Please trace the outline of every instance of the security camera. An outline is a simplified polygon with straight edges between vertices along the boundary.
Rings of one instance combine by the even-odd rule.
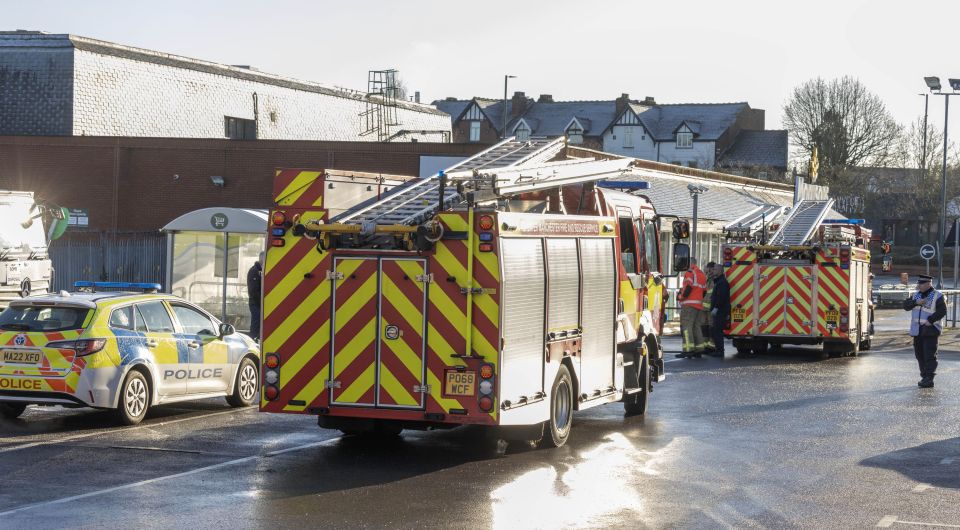
[[[220,176],[211,176],[210,179],[214,186],[219,187],[224,187],[225,183],[224,177]]]

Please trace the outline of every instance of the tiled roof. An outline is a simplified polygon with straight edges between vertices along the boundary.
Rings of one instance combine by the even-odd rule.
[[[721,157],[720,166],[725,167],[748,167],[763,166],[786,170],[788,162],[788,134],[786,130],[744,131],[739,132],[733,144]]]
[[[674,133],[682,123],[687,122],[688,126],[694,131],[698,140],[716,140],[730,127],[734,124],[738,115],[749,107],[747,103],[671,104],[664,104],[653,106],[631,103],[629,106],[654,138],[659,141],[669,141],[673,139]]]
[[[573,117],[579,118],[582,125],[587,128],[583,134],[597,136],[602,134],[603,130],[615,117],[615,101],[573,101],[571,102],[532,103],[523,117],[536,119],[539,124],[536,129],[532,131],[532,135],[556,137],[565,134],[565,129]],[[508,130],[512,129],[519,119],[515,118],[509,121]]]
[[[451,120],[454,120],[461,115],[470,103],[470,100],[438,100],[431,103],[439,110],[451,116]]]

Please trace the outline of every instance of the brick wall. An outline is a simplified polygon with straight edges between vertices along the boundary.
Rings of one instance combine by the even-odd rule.
[[[71,47],[31,46],[29,42],[18,42],[23,45],[0,47],[0,134],[62,135],[70,134],[72,109],[73,51]]]
[[[91,230],[156,230],[178,216],[196,209],[215,206],[230,207],[266,208],[270,207],[273,171],[278,167],[329,168],[418,176],[420,155],[469,156],[484,148],[480,144],[325,142],[277,141],[263,140],[250,142],[202,139],[44,137],[0,136],[0,188],[34,191],[41,197],[66,207],[88,209]],[[209,178],[214,175],[224,177],[224,188],[214,187]]]
[[[471,121],[467,120],[462,120],[453,125],[452,136],[452,141],[456,143],[468,143],[470,136],[470,127]],[[499,133],[493,127],[488,120],[481,121],[480,136],[479,144],[494,144],[500,142]]]

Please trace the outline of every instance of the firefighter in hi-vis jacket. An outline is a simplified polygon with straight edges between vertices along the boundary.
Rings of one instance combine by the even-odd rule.
[[[706,282],[706,277],[704,273],[697,265],[696,258],[690,257],[690,268],[684,273],[680,292],[678,298],[681,305],[680,317],[682,341],[682,353],[676,355],[681,358],[701,357],[705,349],[706,343],[702,328],[705,323],[705,314],[703,304]]]

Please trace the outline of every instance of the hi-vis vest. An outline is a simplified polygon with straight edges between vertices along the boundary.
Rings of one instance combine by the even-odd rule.
[[[690,306],[696,309],[703,309],[703,302],[706,283],[706,277],[703,271],[695,266],[685,272],[680,292],[680,302],[681,306]],[[682,297],[683,292],[687,286],[691,286],[690,296]]]
[[[932,289],[927,292],[925,298],[923,293],[915,293],[912,298],[915,302],[923,300],[923,305],[915,307],[911,313],[910,336],[918,336],[920,332],[920,325],[923,320],[927,320],[936,310],[937,303],[943,296],[939,291]],[[932,325],[940,332],[942,330],[942,322],[939,320]]]

